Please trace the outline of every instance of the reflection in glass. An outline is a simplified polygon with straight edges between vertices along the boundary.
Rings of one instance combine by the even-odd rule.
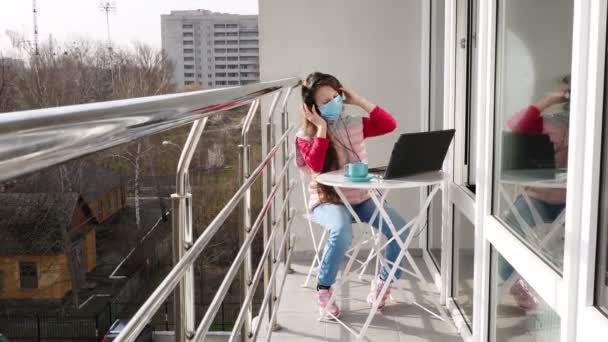
[[[572,13],[573,5],[571,0],[551,0],[529,1],[499,1],[498,15],[495,132],[495,160],[494,213],[536,252],[557,269],[562,270],[568,146],[569,106],[572,28]]]
[[[491,341],[496,342],[518,341],[525,342],[558,342],[560,338],[560,316],[540,298],[535,290],[518,275],[514,273],[507,278],[503,278],[502,269],[506,267],[513,268],[508,263],[496,250],[492,248],[491,299],[491,327],[490,331]],[[528,302],[528,307],[522,306],[521,298],[531,296],[536,299],[532,302]]]
[[[431,4],[431,49],[430,54],[431,58],[430,79],[429,116],[429,124],[430,130],[439,130],[443,128],[443,68],[444,54],[443,50],[444,36],[444,23],[445,1],[433,1]],[[442,219],[442,214],[441,210],[442,204],[442,195],[440,191],[432,201],[428,214],[428,225],[427,248],[438,269],[441,270]]]
[[[608,116],[606,112],[606,104],[608,104],[608,87],[605,87],[604,103],[605,102],[604,108],[603,141],[602,145],[601,176],[599,215],[598,240],[596,262],[595,293],[595,305],[608,316],[608,214],[608,148],[606,148],[608,141]],[[606,56],[608,59],[608,52]]]
[[[473,308],[474,258],[474,230],[475,228],[472,222],[465,216],[454,206],[454,213],[453,232],[454,236],[453,245],[453,276],[453,297],[470,329],[472,328]]]

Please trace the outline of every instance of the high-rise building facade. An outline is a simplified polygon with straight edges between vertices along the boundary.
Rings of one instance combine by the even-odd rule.
[[[238,15],[212,12],[207,10],[193,10],[191,11],[172,11],[167,15],[161,15],[162,46],[175,65],[174,80],[178,86],[199,86],[203,88],[221,87],[243,85],[259,81],[259,62],[258,19],[257,15]]]

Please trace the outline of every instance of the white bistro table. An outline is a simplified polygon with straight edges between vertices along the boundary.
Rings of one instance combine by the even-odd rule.
[[[373,304],[365,323],[359,332],[357,332],[339,319],[335,317],[335,319],[357,337],[357,341],[362,341],[377,310],[381,300],[386,292],[398,268],[406,272],[411,273],[400,266],[404,257],[406,258],[414,271],[415,276],[428,286],[425,278],[407,249],[413,238],[419,231],[425,227],[426,212],[435,195],[442,187],[446,188],[447,175],[441,171],[424,173],[395,179],[382,179],[378,177],[373,177],[367,182],[354,182],[345,177],[343,169],[318,175],[316,179],[318,183],[334,187],[337,193],[357,223],[364,224],[356,214],[353,208],[348,202],[341,189],[346,188],[353,188],[367,190],[379,213],[381,219],[385,221],[392,233],[393,237],[383,245],[374,244],[374,252],[379,256],[382,250],[394,239],[399,244],[401,251],[394,263],[390,267],[389,276],[376,300]],[[415,217],[410,218],[407,224],[403,227],[395,227],[384,207],[389,191],[431,187],[429,194]],[[355,272],[351,272],[351,268],[358,254],[362,244],[357,244],[351,254],[341,278],[336,284],[336,288],[340,288]],[[409,229],[410,230],[405,241],[401,239],[401,233]],[[365,267],[372,258],[368,257],[361,267]],[[330,299],[330,303],[335,300],[335,291]],[[321,312],[321,318],[325,317],[326,312]],[[381,259],[387,264],[387,260]]]

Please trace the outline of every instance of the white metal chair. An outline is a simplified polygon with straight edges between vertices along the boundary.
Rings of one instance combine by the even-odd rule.
[[[305,211],[302,215],[307,222],[310,236],[313,245],[314,255],[306,277],[302,287],[308,287],[312,274],[317,272],[323,260],[324,256],[323,250],[326,240],[327,230],[315,221],[312,216],[309,204],[308,191],[307,189],[309,177],[304,172],[300,171],[301,184]],[[374,275],[378,275],[379,265],[384,262],[382,255],[373,251],[380,245],[380,237],[382,234],[376,233],[372,227],[368,230],[365,230],[363,236],[352,244],[351,248],[345,252],[346,256],[350,258],[355,247],[360,244],[362,245],[370,243],[372,247],[365,261],[354,259],[361,265],[360,270],[359,277],[360,281],[372,259],[376,256],[375,269]],[[315,234],[315,226],[320,228],[322,231]],[[357,222],[353,217],[353,223]],[[380,222],[382,222],[382,217],[380,217]],[[378,211],[374,215],[378,215]]]

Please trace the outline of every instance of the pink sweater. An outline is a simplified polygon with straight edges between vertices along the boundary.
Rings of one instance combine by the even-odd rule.
[[[339,168],[343,168],[347,163],[359,161],[367,162],[367,154],[364,142],[365,138],[386,134],[396,129],[397,123],[391,114],[376,106],[369,117],[360,118],[344,115],[327,130],[337,141],[333,141],[333,145],[336,150]],[[327,150],[330,142],[328,138],[307,137],[301,129],[296,136],[296,162],[301,171],[313,177],[308,187],[310,199],[309,204],[311,210],[319,204],[318,185],[314,178],[322,172]],[[366,190],[341,188],[349,203],[354,204],[361,203],[369,198]]]

